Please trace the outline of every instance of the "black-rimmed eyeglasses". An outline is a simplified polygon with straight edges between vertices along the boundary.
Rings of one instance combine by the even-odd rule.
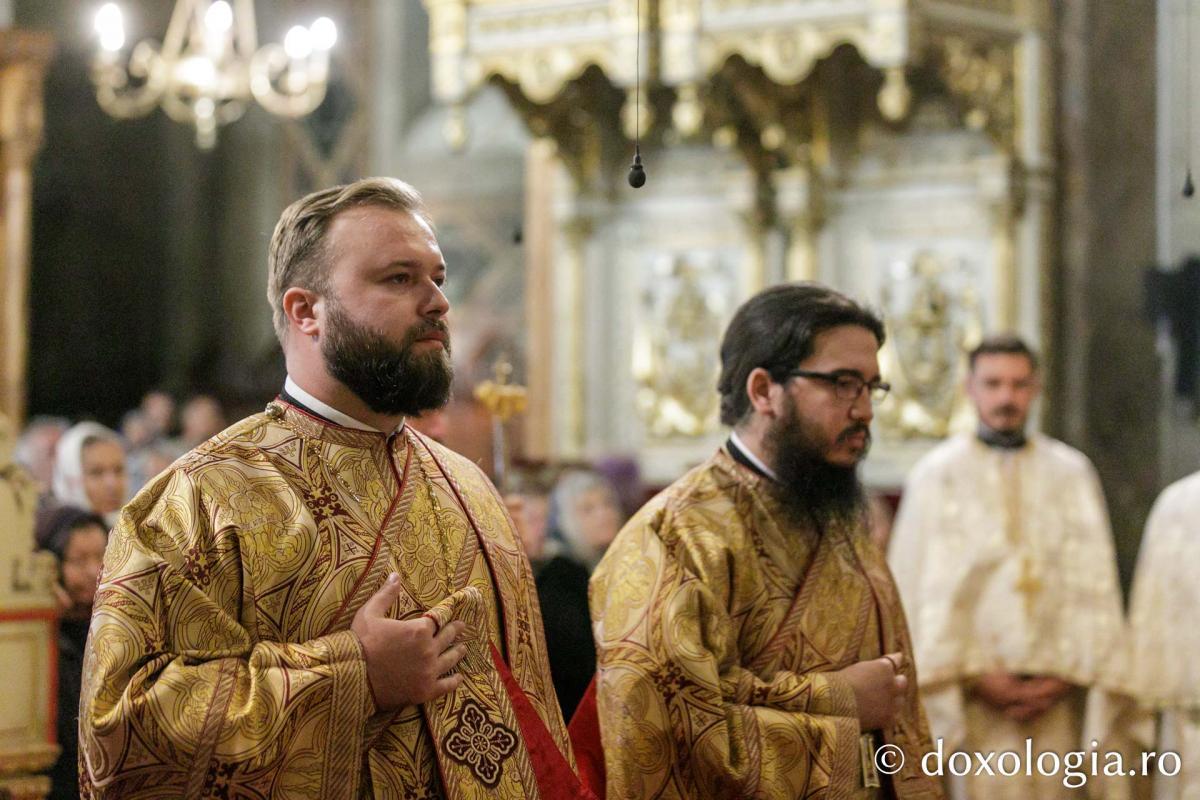
[[[823,381],[832,385],[836,396],[839,400],[854,402],[862,395],[864,389],[868,391],[871,401],[875,403],[882,402],[889,394],[891,387],[889,383],[878,380],[868,382],[856,373],[841,371],[828,373],[803,370],[792,370],[785,374],[785,378],[802,377]]]

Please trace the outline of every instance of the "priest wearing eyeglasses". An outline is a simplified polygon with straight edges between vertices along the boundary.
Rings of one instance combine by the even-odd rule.
[[[869,449],[873,404],[889,390],[881,378],[876,354],[885,337],[881,320],[851,299],[815,283],[770,287],[745,303],[732,320],[721,346],[721,415],[733,430],[725,446],[646,505],[621,531],[591,580],[591,602],[599,669],[594,689],[572,722],[572,738],[584,746],[581,767],[593,783],[604,782],[608,798],[941,798],[940,786],[920,772],[920,758],[930,747],[904,615],[882,554],[870,540],[858,465]],[[885,746],[904,755],[905,766],[892,776],[874,769]],[[597,718],[604,762],[597,767],[586,731],[589,711]]]

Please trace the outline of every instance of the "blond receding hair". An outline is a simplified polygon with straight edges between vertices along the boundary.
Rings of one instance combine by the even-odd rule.
[[[373,177],[317,191],[294,202],[284,210],[274,230],[269,247],[267,296],[272,308],[274,329],[281,343],[285,340],[289,324],[282,303],[284,293],[292,286],[325,294],[328,289],[329,256],[325,245],[325,237],[331,220],[343,211],[364,206],[378,206],[412,214],[432,227],[432,222],[417,191],[405,182],[390,177]]]

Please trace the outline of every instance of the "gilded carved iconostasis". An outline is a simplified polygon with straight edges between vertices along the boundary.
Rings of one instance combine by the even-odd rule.
[[[535,453],[584,458],[612,450],[637,451],[647,476],[661,482],[698,459],[720,438],[712,392],[719,332],[738,303],[758,288],[782,279],[823,279],[886,309],[896,329],[884,356],[899,391],[881,411],[876,453],[867,477],[880,486],[897,487],[916,454],[966,420],[960,389],[962,354],[985,329],[1016,328],[1041,344],[1050,338],[1043,321],[1050,259],[1053,85],[1048,76],[1050,7],[1041,3],[590,2],[581,4],[428,1],[434,95],[451,109],[451,141],[481,135],[462,123],[462,109],[483,86],[500,85],[532,136],[526,219],[538,218],[526,267],[531,329],[556,333],[531,342],[528,380],[540,424],[527,430],[526,445]],[[640,136],[651,180],[636,191],[621,181],[634,136]]]

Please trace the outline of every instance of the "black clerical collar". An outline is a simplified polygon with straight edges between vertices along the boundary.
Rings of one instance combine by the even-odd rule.
[[[767,480],[774,480],[774,478],[763,470],[742,448],[738,446],[734,438],[730,437],[726,443],[726,447],[733,459],[744,466],[748,468],[758,475]]]
[[[1027,438],[1023,429],[1015,431],[999,431],[991,428],[981,422],[977,425],[976,436],[981,442],[990,447],[1003,450],[1015,450],[1023,448],[1027,443]]]

